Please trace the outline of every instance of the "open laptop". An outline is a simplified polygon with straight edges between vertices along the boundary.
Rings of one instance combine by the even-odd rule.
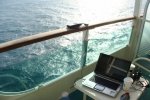
[[[99,92],[103,93],[112,97],[115,97],[122,87],[123,81],[123,79],[127,76],[131,63],[131,61],[129,61],[122,59],[118,58],[108,55],[101,53],[98,60],[96,67],[92,76],[86,78],[82,83],[82,85],[86,86],[95,90]]]

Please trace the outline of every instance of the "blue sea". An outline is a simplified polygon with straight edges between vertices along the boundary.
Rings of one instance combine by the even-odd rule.
[[[0,0],[0,43],[2,43],[15,39],[40,33],[57,29],[63,28],[67,25],[79,23],[86,23],[88,24],[101,22],[122,17],[132,16],[134,8],[134,0]],[[32,88],[38,85],[56,78],[65,74],[71,71],[81,67],[82,56],[82,32],[64,36],[34,44],[9,51],[0,54],[0,91],[9,92],[14,92],[21,91]],[[113,52],[127,45],[129,41],[131,31],[132,21],[125,22],[101,27],[89,31],[89,39],[88,44],[86,64],[92,63],[97,60],[100,52],[103,52],[108,54]]]

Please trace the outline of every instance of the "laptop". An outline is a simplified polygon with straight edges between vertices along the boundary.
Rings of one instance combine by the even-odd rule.
[[[126,76],[127,77],[128,72],[130,68],[131,62],[132,61],[128,61],[123,59],[118,58],[108,55],[101,53],[98,60],[96,67],[93,74],[89,77],[86,77],[84,81],[83,80],[82,85],[88,87],[97,91],[103,93],[112,97],[115,97],[121,89],[122,88],[123,80]]]

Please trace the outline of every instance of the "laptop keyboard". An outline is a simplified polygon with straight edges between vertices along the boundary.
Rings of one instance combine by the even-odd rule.
[[[90,80],[98,84],[102,85],[111,89],[115,90],[121,85],[118,83],[116,83],[105,79],[97,76],[93,76]]]

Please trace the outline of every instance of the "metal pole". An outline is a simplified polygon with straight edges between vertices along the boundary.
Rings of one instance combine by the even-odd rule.
[[[82,45],[82,49],[81,62],[81,67],[84,67],[86,64],[86,60],[87,52],[88,42],[88,38],[89,30],[86,30],[84,31],[83,32]],[[84,24],[86,28],[88,25],[88,24]]]
[[[136,17],[136,18],[133,22],[133,27],[130,39],[129,44],[130,52],[129,56],[130,54],[130,59],[134,59],[136,57],[137,53],[137,44],[140,32],[141,22],[140,14],[141,8],[141,1],[143,0],[135,0],[134,13],[134,17]]]
[[[134,16],[139,17],[140,17],[141,7],[142,0],[135,0],[134,12]]]

